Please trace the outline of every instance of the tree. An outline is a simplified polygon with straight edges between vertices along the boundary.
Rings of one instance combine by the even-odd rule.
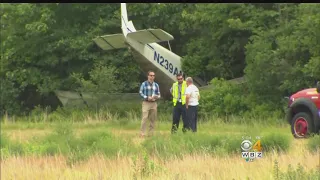
[[[0,72],[1,79],[6,79],[5,86],[8,88],[6,94],[1,95],[9,98],[3,100],[2,111],[8,111],[12,112],[8,106],[12,106],[13,101],[17,101],[16,106],[20,106],[29,109],[33,106],[40,103],[36,97],[28,100],[31,94],[35,94],[35,96],[46,96],[51,92],[57,89],[66,90],[72,90],[72,73],[82,73],[84,78],[89,78],[89,72],[95,62],[102,61],[111,64],[120,69],[116,75],[118,79],[122,79],[128,85],[126,91],[129,91],[137,87],[139,71],[133,60],[132,56],[124,54],[126,51],[122,50],[111,52],[103,52],[96,46],[92,40],[95,36],[112,33],[117,33],[120,29],[119,5],[109,4],[105,5],[93,4],[61,4],[57,3],[55,4],[1,4],[2,11],[1,18],[3,29],[1,32],[1,48],[2,52],[1,63],[3,66]],[[30,103],[30,107],[25,106]]]

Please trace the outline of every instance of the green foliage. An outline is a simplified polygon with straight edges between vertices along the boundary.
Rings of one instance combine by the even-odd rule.
[[[4,159],[10,156],[14,156],[14,155],[18,156],[23,155],[25,154],[24,149],[24,148],[23,144],[20,143],[15,141],[11,141],[8,136],[7,134],[1,133],[0,141],[1,149],[1,159]]]
[[[190,76],[198,76],[207,82],[214,78],[230,79],[245,76],[247,81],[246,88],[214,82],[220,86],[215,92],[203,93],[202,112],[219,114],[224,116],[232,113],[248,116],[254,116],[258,114],[264,116],[277,116],[281,114],[282,107],[279,103],[283,96],[287,96],[301,89],[314,86],[314,82],[320,79],[320,50],[319,39],[320,4],[261,3],[203,4],[167,3],[136,4],[131,2],[128,6],[129,19],[133,21],[136,29],[161,28],[173,35],[176,39],[170,43],[173,52],[183,57],[182,70]],[[53,90],[90,91],[99,92],[137,92],[139,84],[142,80],[141,71],[128,50],[120,50],[103,52],[91,41],[96,36],[121,32],[120,22],[120,4],[88,4],[84,5],[56,3],[50,4],[15,4],[7,3],[0,5],[1,35],[1,60],[0,76],[1,80],[0,93],[1,100],[0,109],[1,116],[5,113],[11,115],[27,113],[37,105],[54,107],[58,103],[46,99]],[[167,48],[167,43],[159,43]]]
[[[110,134],[103,131],[99,131],[101,132],[91,132],[86,134],[82,136],[82,143],[83,141],[85,147],[91,147],[94,152],[98,152],[102,153],[108,157],[125,156],[130,154],[130,153],[135,151],[135,148],[133,144],[129,141],[118,138],[113,135]]]
[[[320,150],[320,135],[316,135],[312,137],[309,138],[311,139],[308,139],[308,149],[313,152],[317,152],[317,150]]]
[[[50,134],[43,137],[35,137],[27,142],[21,143],[15,141],[11,141],[5,134],[1,134],[1,150],[2,154],[1,159],[6,158],[13,155],[21,156],[26,155],[37,155],[42,156],[46,155],[48,156],[62,154],[67,156],[67,164],[71,166],[78,162],[83,161],[95,154],[102,154],[110,158],[121,156],[125,156],[129,155],[134,152],[136,152],[134,144],[130,140],[126,140],[116,137],[105,130],[97,131],[91,131],[84,133],[79,137],[75,135],[73,130],[74,128],[71,123],[67,123],[63,122],[65,123],[60,123],[55,126],[53,133]]]
[[[122,128],[131,129],[117,125],[115,127],[112,123],[108,123],[106,127],[102,127],[101,124],[80,127],[87,130],[76,136],[74,129],[79,128],[78,124],[67,122],[59,122],[54,124],[52,133],[41,137],[36,136],[23,143],[10,140],[9,137],[2,133],[1,136],[1,150],[2,154],[1,158],[5,158],[13,155],[22,156],[27,155],[50,156],[62,154],[68,157],[67,162],[70,166],[78,162],[85,160],[93,154],[103,155],[109,158],[113,158],[121,156],[137,155],[142,156],[144,162],[140,159],[135,166],[137,166],[139,172],[144,168],[147,174],[158,168],[154,163],[150,162],[149,157],[157,156],[162,158],[181,157],[188,154],[194,155],[197,154],[206,154],[216,156],[224,156],[230,154],[239,154],[241,151],[239,144],[241,141],[241,135],[227,134],[194,133],[188,132],[186,134],[178,133],[170,136],[164,135],[156,135],[145,140],[140,146],[136,146],[132,141],[132,135],[120,137],[111,134],[108,128],[120,127]],[[274,151],[283,152],[287,151],[290,147],[291,143],[290,138],[280,133],[262,134],[262,144],[264,152],[270,152]],[[255,137],[254,129],[248,131],[248,128],[243,135]],[[94,130],[89,130],[93,128]]]
[[[193,154],[202,153],[223,156],[229,154],[236,153],[238,154],[242,152],[239,146],[239,142],[241,142],[241,137],[234,136],[228,135],[212,135],[200,133],[194,134],[188,133],[190,134],[178,134],[170,137],[156,136],[149,139],[143,142],[142,146],[151,154],[163,157],[164,158],[177,157],[181,157],[186,154]],[[289,150],[291,142],[288,137],[287,137],[282,134],[272,134],[263,136],[262,144],[265,152],[271,152],[274,150],[280,152],[284,152]]]
[[[211,81],[211,83],[213,86],[212,90],[207,91],[201,93],[201,98],[199,104],[200,102],[201,113],[213,113],[219,115],[235,114],[239,114],[247,110],[247,108],[245,102],[245,98],[243,89],[241,89],[241,86],[238,86],[225,81],[222,79],[216,79],[216,78]]]
[[[104,101],[105,101],[105,96],[109,96],[109,93],[122,92],[125,88],[125,84],[115,78],[117,71],[114,67],[108,67],[99,63],[95,65],[94,64],[94,68],[89,72],[90,79],[89,80],[85,80],[81,74],[73,74],[71,75],[79,86],[80,87],[76,89],[76,91],[81,92],[88,92],[93,94],[96,102],[100,103]]]
[[[250,89],[265,99],[269,99],[275,102],[275,99],[285,93],[292,93],[300,89],[314,86],[314,81],[320,78],[318,75],[319,70],[316,62],[319,55],[318,48],[319,45],[310,40],[318,38],[314,33],[319,29],[315,26],[311,26],[310,24],[320,24],[318,22],[320,18],[319,14],[315,12],[320,6],[313,6],[310,4],[299,4],[298,6],[292,5],[279,5],[280,12],[278,22],[283,24],[274,29],[271,29],[258,36],[252,36],[252,42],[246,46],[247,50],[247,66],[245,69],[246,75]]]
[[[183,66],[184,71],[192,76],[199,76],[207,80],[209,80],[214,77],[233,78],[239,77],[243,75],[243,71],[245,59],[244,48],[251,34],[249,30],[242,28],[236,28],[229,23],[236,17],[239,22],[239,16],[244,19],[248,19],[252,13],[247,10],[251,7],[243,4],[197,4],[192,11],[183,11],[183,27],[187,26],[187,27],[193,29],[188,34],[199,34],[190,37],[190,39],[186,45],[187,53],[184,57]]]
[[[103,62],[110,67],[116,68],[120,72],[106,71],[100,75],[110,75],[106,72],[116,73],[112,74],[119,82],[124,81],[122,87],[126,85],[126,91],[132,91],[137,85],[137,81],[139,77],[139,71],[132,58],[129,54],[122,51],[107,53],[102,53],[99,48],[95,46],[92,40],[95,36],[111,33],[116,33],[120,28],[119,5],[111,4],[102,6],[98,4],[88,4],[85,6],[77,4],[1,4],[2,13],[1,14],[2,29],[1,34],[1,65],[0,75],[1,79],[6,79],[3,86],[0,86],[6,90],[1,90],[1,97],[6,97],[1,104],[1,111],[6,111],[11,114],[16,114],[31,101],[36,105],[42,102],[34,100],[28,100],[26,93],[30,91],[30,87],[35,87],[31,91],[35,93],[40,93],[45,97],[50,92],[57,89],[68,90],[75,90],[74,82],[70,80],[73,73],[80,74],[87,80],[88,76],[87,72],[95,68],[94,62]],[[98,74],[93,72],[92,77],[96,79]],[[104,77],[98,81],[109,78]],[[47,102],[51,105],[54,102]],[[117,88],[112,85],[111,88]]]
[[[311,169],[313,170],[306,171],[300,163],[298,164],[297,168],[295,168],[290,164],[288,165],[287,170],[288,171],[281,172],[277,161],[275,161],[274,164],[274,169],[273,176],[275,180],[290,180],[294,179],[294,180],[298,179],[300,180],[319,179],[320,177],[320,167],[315,170]]]
[[[42,142],[46,144],[46,154],[51,155],[62,153],[62,154],[66,155],[70,153],[76,148],[77,140],[74,136],[74,132],[73,131],[70,123],[61,123],[56,127],[54,132],[43,139]]]
[[[271,123],[276,123],[272,121],[276,118],[283,116],[284,111],[283,111],[282,107],[284,103],[282,101],[278,102],[278,106],[274,103],[267,101],[259,101],[257,96],[249,93],[246,84],[236,84],[226,81],[222,79],[214,78],[211,82],[211,88],[203,90],[201,93],[199,116],[209,116],[213,114],[224,117],[225,116],[236,115],[234,116],[240,115],[247,118],[264,118]],[[251,122],[246,121],[250,124]]]
[[[1,148],[4,147],[8,146],[9,142],[9,138],[8,135],[1,132],[0,137],[0,146]]]
[[[284,134],[278,133],[273,133],[275,132],[263,135],[262,140],[261,140],[263,144],[263,150],[267,152],[270,151],[275,151],[282,152],[280,151],[286,152],[289,150],[292,138],[293,137]]]
[[[133,166],[132,164],[133,172],[133,179],[143,178],[145,177],[149,177],[154,174],[164,170],[161,166],[154,162],[147,153],[148,152],[144,151],[143,152],[139,154],[139,156],[136,155],[132,157]]]
[[[14,87],[14,83],[6,79],[1,78],[0,93],[1,100],[0,107],[0,115],[4,115],[6,111],[9,115],[14,114],[18,114],[20,111],[20,105],[18,101],[16,101],[19,95],[19,88]],[[0,69],[2,69],[1,67]]]

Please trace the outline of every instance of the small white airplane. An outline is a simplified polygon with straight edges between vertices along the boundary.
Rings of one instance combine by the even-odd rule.
[[[122,34],[116,34],[100,36],[93,40],[101,49],[106,50],[110,50],[124,48],[130,47],[128,48],[132,51],[134,56],[137,62],[140,66],[145,72],[151,70],[155,71],[156,75],[155,81],[159,84],[161,93],[164,97],[168,97],[170,95],[169,90],[172,85],[176,80],[176,75],[179,73],[183,73],[181,67],[181,57],[169,50],[158,44],[160,42],[168,41],[169,47],[171,50],[170,46],[169,41],[175,39],[172,35],[160,29],[156,29],[136,30],[132,22],[133,21],[128,21],[127,9],[126,8],[126,3],[121,3],[121,22]],[[200,78],[193,77],[195,85],[199,87],[206,85]]]

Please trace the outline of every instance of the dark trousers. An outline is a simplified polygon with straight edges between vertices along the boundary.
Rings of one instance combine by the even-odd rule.
[[[174,106],[173,111],[173,122],[172,126],[171,133],[175,133],[179,127],[180,116],[181,117],[182,115],[183,125],[182,131],[185,132],[189,129],[189,124],[186,115],[186,108],[184,104],[183,106],[181,102],[177,102],[176,106]]]
[[[190,106],[189,104],[187,111],[187,116],[190,126],[190,127],[193,132],[197,132],[197,122],[198,110],[198,106]]]

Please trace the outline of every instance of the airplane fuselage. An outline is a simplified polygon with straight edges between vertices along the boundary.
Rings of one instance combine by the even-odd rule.
[[[137,31],[134,26],[132,22],[128,20],[127,12],[125,3],[121,3],[121,24],[122,34],[105,35],[95,38],[94,40],[98,46],[104,50],[109,50],[121,48],[124,48],[128,46],[132,49],[136,61],[144,72],[151,70],[156,73],[156,77],[155,81],[159,83],[160,87],[161,88],[165,98],[170,96],[169,90],[172,85],[176,80],[176,74],[183,73],[181,67],[181,57],[169,50],[158,44],[157,42],[161,42],[173,40],[173,36],[166,32],[160,29],[149,29],[141,30]],[[200,86],[196,79],[195,84]]]
[[[181,63],[177,63],[181,61],[181,57],[173,53],[167,49],[156,43],[147,44],[145,45],[138,42],[129,38],[128,37],[127,42],[130,46],[130,47],[134,49],[142,55],[147,59],[148,59],[150,63],[154,64],[154,66],[160,69],[168,76],[174,81],[176,81],[176,76],[178,73],[182,73],[181,67]]]

